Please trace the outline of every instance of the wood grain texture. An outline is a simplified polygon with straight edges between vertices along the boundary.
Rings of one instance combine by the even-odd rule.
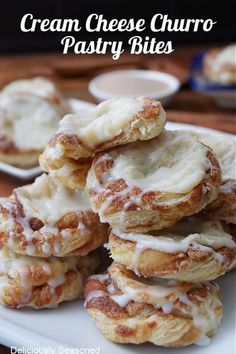
[[[9,348],[3,347],[5,346],[0,345],[0,354],[9,354],[10,352]]]
[[[112,61],[109,56],[81,56],[54,54],[26,55],[0,58],[0,88],[12,80],[39,75],[44,75],[55,81],[59,88],[66,97],[74,97],[91,102],[95,102],[94,98],[88,93],[88,83],[91,78],[98,73],[113,69],[124,68],[148,68],[156,70],[162,70],[178,76],[182,84],[180,91],[174,97],[166,109],[168,119],[175,122],[190,123],[195,125],[199,125],[232,133],[236,133],[236,118],[235,111],[225,110],[217,106],[212,99],[190,89],[187,82],[189,67],[192,59],[195,54],[209,47],[205,46],[178,47],[170,56],[137,56],[123,55],[121,61],[117,62]],[[0,172],[0,196],[6,196],[10,194],[13,188],[24,184],[24,182]],[[0,345],[0,354],[10,354],[9,350]]]

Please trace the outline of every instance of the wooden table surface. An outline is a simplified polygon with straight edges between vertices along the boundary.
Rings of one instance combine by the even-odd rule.
[[[171,55],[147,56],[137,56],[125,55],[117,62],[112,61],[109,55],[105,56],[84,56],[54,54],[27,55],[7,57],[0,57],[0,88],[10,81],[20,78],[38,75],[44,75],[54,80],[60,89],[66,97],[74,97],[91,102],[95,102],[93,98],[88,91],[88,83],[91,78],[97,74],[105,71],[123,68],[148,68],[156,70],[162,70],[178,76],[182,83],[181,89],[173,98],[166,108],[168,120],[179,122],[194,124],[217,129],[227,132],[236,133],[236,118],[235,111],[220,108],[215,104],[213,100],[199,93],[192,91],[187,83],[189,69],[193,56],[200,51],[210,47],[210,45],[204,46],[178,47]],[[10,194],[13,188],[22,184],[23,182],[0,172],[0,196],[6,196]],[[0,354],[9,353],[9,350],[0,346]]]

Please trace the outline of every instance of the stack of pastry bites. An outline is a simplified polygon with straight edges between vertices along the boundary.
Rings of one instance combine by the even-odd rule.
[[[90,276],[85,287],[85,306],[98,327],[109,340],[121,343],[141,343],[149,341],[157,345],[175,347],[188,345],[196,342],[204,344],[217,331],[222,315],[222,308],[218,286],[211,281],[235,266],[236,252],[233,225],[236,221],[235,196],[235,141],[223,135],[204,136],[191,132],[164,130],[166,116],[161,104],[154,100],[143,98],[122,98],[103,102],[93,109],[64,117],[55,136],[51,139],[40,159],[41,166],[49,175],[43,175],[32,185],[17,189],[10,199],[2,203],[1,216],[1,241],[15,252],[44,256],[57,256],[79,254],[84,257],[83,248],[76,242],[76,234],[85,228],[86,222],[77,216],[68,218],[67,209],[72,210],[89,198],[94,214],[87,217],[94,227],[93,234],[94,248],[101,244],[108,223],[110,227],[108,248],[114,261],[105,273]],[[28,204],[29,197],[34,196],[34,203]],[[53,283],[57,290],[58,281],[54,279]],[[12,275],[8,270],[7,277],[12,280]],[[41,211],[40,217],[34,210]],[[72,240],[65,247],[66,240]]]
[[[236,259],[235,241],[232,236],[233,230],[231,223],[235,223],[235,183],[234,160],[235,149],[234,140],[219,134],[213,138],[190,132],[164,130],[166,118],[160,103],[153,100],[141,98],[124,98],[103,102],[92,110],[67,116],[61,121],[59,129],[40,158],[41,166],[55,178],[66,186],[84,186],[92,204],[94,212],[98,212],[101,222],[110,224],[109,248],[114,261],[105,274],[91,276],[88,280],[85,289],[85,305],[96,324],[108,339],[121,343],[140,343],[148,341],[165,346],[184,346],[196,342],[206,344],[218,328],[222,315],[222,306],[218,287],[211,281],[233,267]],[[214,147],[215,153],[209,146]]]
[[[88,197],[82,189],[73,190],[62,186],[49,175],[44,174],[35,180],[33,184],[17,188],[13,192],[12,197],[0,199],[0,244],[2,248],[0,252],[0,303],[13,307],[19,307],[28,306],[36,308],[53,307],[61,302],[75,299],[81,296],[83,292],[84,280],[95,271],[99,263],[98,255],[92,252],[107,240],[108,232],[108,226],[101,223],[97,214],[93,212]]]
[[[16,188],[10,198],[0,198],[0,205],[0,265],[0,303],[12,307],[20,307],[27,306],[37,308],[53,307],[61,302],[76,299],[82,295],[85,278],[94,272],[99,264],[99,256],[93,251],[107,241],[108,233],[108,225],[101,223],[97,214],[93,211],[88,197],[82,188],[74,190],[64,187],[54,180],[52,176],[44,174],[35,180],[34,184]]]

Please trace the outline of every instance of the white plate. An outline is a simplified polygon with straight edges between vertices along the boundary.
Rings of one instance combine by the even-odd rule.
[[[34,310],[26,309],[12,310],[0,306],[0,343],[9,346],[29,347],[52,348],[59,348],[60,346],[64,348],[100,348],[100,354],[131,354],[138,353],[152,354],[156,353],[161,354],[236,354],[236,271],[232,271],[217,280],[221,288],[223,297],[224,311],[224,315],[220,330],[217,335],[213,337],[211,343],[206,347],[201,347],[194,345],[186,348],[176,349],[168,349],[148,344],[136,346],[137,345],[119,345],[108,342],[96,328],[83,307],[83,301],[77,301],[62,305],[55,309],[41,310]],[[193,129],[205,132],[219,133],[217,131],[200,127],[168,122],[167,129]],[[59,349],[55,352],[59,353]]]
[[[33,168],[27,169],[16,167],[6,163],[0,162],[0,171],[16,177],[23,180],[27,180],[32,179],[32,178],[37,176],[42,173],[41,167],[37,166]],[[95,106],[94,105],[94,104],[80,100],[72,98],[68,100],[74,112],[81,110],[87,109]]]
[[[193,345],[189,347],[177,349],[169,349],[155,346],[150,344],[140,345],[119,345],[111,343],[105,339],[95,326],[84,309],[82,301],[77,301],[59,306],[59,308],[47,310],[32,310],[28,309],[12,310],[0,306],[0,342],[7,346],[50,348],[100,348],[100,354],[130,354],[139,353],[152,354],[156,353],[161,354],[235,354],[236,346],[235,340],[236,290],[236,272],[234,271],[224,276],[217,281],[220,284],[223,295],[224,315],[220,330],[208,346],[204,347]]]

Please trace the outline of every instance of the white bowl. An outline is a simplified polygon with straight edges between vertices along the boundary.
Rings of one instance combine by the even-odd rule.
[[[145,70],[122,70],[120,71],[114,71],[105,73],[97,76],[90,81],[89,86],[89,91],[99,102],[107,99],[121,97],[130,97],[143,96],[157,99],[161,100],[162,104],[166,104],[169,99],[174,93],[178,91],[180,84],[179,80],[175,77],[169,74],[157,71]],[[162,84],[167,87],[160,89],[155,89],[145,90],[142,86],[142,81],[147,83],[147,80],[151,80],[154,85],[156,80],[160,84]],[[128,83],[127,79],[131,81],[135,81],[139,82],[139,85],[128,88],[127,83]],[[119,80],[119,88],[114,86],[115,81],[115,80]],[[109,82],[113,87],[113,88],[109,87]],[[114,92],[114,87],[115,87],[116,92]]]

